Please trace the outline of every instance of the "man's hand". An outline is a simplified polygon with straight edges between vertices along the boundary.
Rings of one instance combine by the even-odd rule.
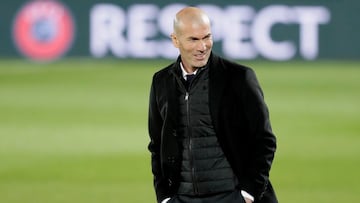
[[[246,203],[253,203],[253,201],[247,198],[244,198]]]

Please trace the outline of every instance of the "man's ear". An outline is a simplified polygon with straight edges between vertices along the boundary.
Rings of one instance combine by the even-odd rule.
[[[170,36],[173,44],[177,49],[179,46],[179,42],[177,37],[175,33],[172,33]]]

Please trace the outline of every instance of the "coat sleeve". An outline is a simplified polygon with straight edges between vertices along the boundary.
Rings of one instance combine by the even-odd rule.
[[[268,109],[265,103],[263,93],[253,69],[247,69],[245,72],[245,78],[242,90],[243,94],[242,95],[244,103],[245,114],[248,126],[249,133],[251,137],[251,159],[249,159],[250,163],[246,163],[249,167],[247,166],[245,183],[243,189],[254,196],[258,201],[263,196],[269,183],[269,173],[276,148],[276,139],[271,128]]]
[[[164,122],[159,110],[157,101],[155,84],[154,80],[155,76],[154,76],[151,87],[150,92],[149,104],[148,121],[148,129],[150,138],[150,142],[148,146],[148,150],[150,151],[151,155],[151,164],[154,181],[154,186],[158,202],[160,202],[167,197],[169,197],[168,190],[169,192],[169,187],[168,180],[164,176],[162,172],[161,161],[160,151],[161,147],[161,138],[163,122]]]

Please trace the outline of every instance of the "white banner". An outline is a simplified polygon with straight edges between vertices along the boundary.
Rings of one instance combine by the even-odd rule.
[[[319,53],[319,26],[329,24],[331,17],[330,10],[324,6],[304,6],[270,5],[257,10],[249,5],[231,5],[224,7],[211,4],[197,5],[207,12],[211,19],[214,43],[219,43],[224,56],[236,59],[253,59],[261,57],[271,60],[276,60],[280,61],[293,59],[297,55],[307,60],[313,60],[317,58]],[[127,57],[140,58],[168,58],[173,59],[177,57],[178,51],[173,46],[169,37],[172,31],[172,22],[176,13],[187,5],[181,4],[170,4],[161,8],[155,4],[135,4],[125,9],[118,5],[101,3],[93,6],[90,12],[90,52],[92,56],[100,58],[111,54],[116,57],[123,58]],[[297,26],[299,39],[295,39],[287,37],[283,39],[275,39],[272,35],[275,25],[290,26]]]

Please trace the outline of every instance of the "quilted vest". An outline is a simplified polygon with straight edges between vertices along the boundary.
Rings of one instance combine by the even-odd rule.
[[[182,195],[199,196],[220,193],[234,190],[237,184],[237,180],[232,169],[225,156],[222,149],[219,145],[210,114],[209,107],[209,86],[208,67],[198,73],[191,83],[188,91],[185,90],[184,86],[179,86],[181,93],[178,98],[180,103],[177,133],[182,147],[182,159],[180,179],[180,183],[178,193]]]

